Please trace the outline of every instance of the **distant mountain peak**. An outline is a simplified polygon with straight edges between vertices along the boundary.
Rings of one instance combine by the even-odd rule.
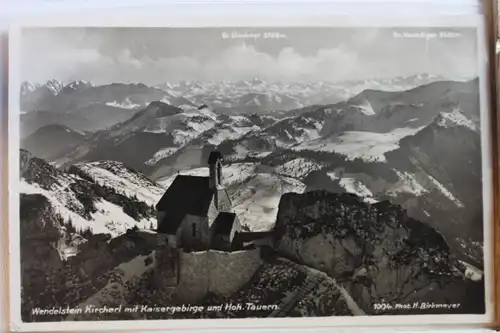
[[[437,115],[435,119],[436,124],[441,127],[447,128],[459,126],[465,127],[473,131],[477,132],[477,128],[473,121],[467,118],[462,112],[458,106],[450,112],[442,112]]]
[[[77,80],[79,81],[74,81],[65,86],[64,89],[68,89],[75,90],[85,88],[94,87],[94,85],[92,82],[83,80]]]
[[[49,80],[43,84],[34,83],[27,81],[22,82],[21,87],[21,95],[25,95],[36,91],[42,89],[48,90],[51,94],[55,96],[56,95],[60,92],[63,87],[63,85],[59,80],[55,79],[50,79],[52,80]]]
[[[21,95],[25,95],[26,94],[34,91],[41,86],[37,85],[39,84],[35,84],[27,81],[23,81],[21,85]]]
[[[83,142],[86,138],[86,134],[72,129],[67,126],[60,124],[50,124],[40,128],[32,134],[21,141],[21,147],[31,152],[34,156],[51,161],[63,154],[69,152],[71,148]]]
[[[153,101],[148,104],[147,107],[142,110],[137,112],[134,116],[125,122],[120,126],[134,124],[138,125],[141,124],[141,126],[147,124],[149,120],[161,118],[171,116],[178,114],[183,113],[182,109],[166,103],[159,101]]]
[[[77,132],[67,126],[60,124],[50,124],[45,126],[44,126],[39,129],[34,133],[45,132],[61,131],[72,132]]]
[[[45,86],[55,95],[56,95],[60,92],[63,87],[63,85],[60,80],[55,79],[51,79],[45,83]]]
[[[165,116],[171,115],[179,113],[182,113],[182,109],[179,108],[161,101],[154,101],[150,103],[149,103],[145,110],[149,110],[153,109],[157,110],[161,114],[165,114]]]

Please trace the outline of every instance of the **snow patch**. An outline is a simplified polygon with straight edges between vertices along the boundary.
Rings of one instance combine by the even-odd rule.
[[[340,185],[349,193],[354,194],[360,197],[365,198],[373,197],[373,193],[360,181],[350,177],[338,177],[335,172],[330,172],[326,174],[333,180],[338,180]]]
[[[159,161],[175,153],[178,149],[178,147],[167,147],[169,148],[164,148],[158,151],[154,154],[152,158],[145,162],[145,164],[149,165],[153,165],[157,163]]]
[[[359,109],[363,114],[370,116],[376,114],[368,100],[365,99],[362,104],[355,106],[352,107]]]
[[[395,149],[399,148],[399,141],[404,137],[415,134],[424,127],[418,128],[399,128],[387,133],[379,133],[355,131],[349,131],[337,136],[325,138],[320,138],[291,148],[298,151],[305,150],[332,152],[338,153],[347,156],[350,160],[360,158],[366,161],[374,161],[385,162],[386,159],[384,154]]]
[[[171,103],[170,99],[167,98],[167,96],[164,96],[160,101],[160,102],[164,102],[163,103],[171,105]]]
[[[114,107],[122,108],[127,109],[134,109],[140,107],[140,105],[135,103],[132,103],[129,98],[126,98],[125,100],[120,103],[119,103],[116,101],[111,102],[107,102],[106,105]]]
[[[481,281],[481,280],[483,277],[483,272],[479,269],[472,265],[466,262],[459,260],[460,263],[464,265],[466,269],[464,273],[464,276],[468,279],[472,280],[473,281]]]
[[[130,229],[136,226],[144,229],[156,223],[156,218],[144,219],[138,222],[123,211],[123,208],[101,199],[102,200],[95,202],[95,206],[98,211],[92,215],[94,225],[93,230],[98,229],[102,230],[102,232],[110,234],[114,237],[121,235],[125,230]]]
[[[441,183],[431,176],[429,174],[428,177],[431,181],[442,194],[453,202],[458,207],[463,207],[463,203],[461,203],[458,199],[454,197],[452,193],[445,188]]]
[[[420,196],[428,192],[415,178],[415,176],[407,172],[403,172],[393,169],[393,171],[399,176],[399,181],[387,191],[389,195],[395,195],[401,193],[408,193],[413,194],[417,196]]]
[[[210,144],[218,145],[224,141],[229,140],[234,140],[239,138],[243,136],[253,130],[259,130],[260,128],[256,126],[251,127],[231,127],[219,129],[212,137],[207,140]]]

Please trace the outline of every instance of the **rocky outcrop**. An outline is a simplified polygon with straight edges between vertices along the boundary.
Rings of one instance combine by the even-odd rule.
[[[381,301],[406,303],[414,300],[423,301],[431,292],[438,301],[441,295],[448,300],[440,299],[444,303],[449,303],[451,299],[459,300],[466,304],[465,292],[459,290],[450,298],[448,287],[459,289],[455,283],[458,279],[453,270],[454,262],[449,253],[449,248],[443,237],[431,227],[409,217],[403,209],[386,201],[371,205],[351,194],[335,194],[321,191],[302,194],[284,194],[281,199],[276,227],[277,239],[281,239],[278,246],[278,252],[288,258],[325,272],[342,284],[360,307],[368,314],[374,313],[373,304]],[[481,300],[481,294],[475,297]]]
[[[29,183],[34,183],[38,184],[41,188],[46,189],[50,189],[54,185],[60,185],[58,178],[63,178],[61,172],[47,163],[43,160],[36,157],[26,150],[20,149],[20,176],[25,179]]]
[[[23,270],[42,271],[53,269],[58,269],[62,267],[62,257],[58,250],[58,245],[63,237],[63,220],[55,214],[52,207],[47,199],[42,195],[33,194],[35,195],[21,195],[20,201],[21,203],[20,209],[21,221],[20,227],[21,253],[21,264]]]
[[[47,298],[41,297],[50,294],[55,290],[55,286],[60,286],[63,281],[63,275],[56,272],[62,272],[64,265],[63,258],[58,248],[61,243],[64,242],[64,233],[63,220],[55,214],[53,209],[48,200],[42,195],[32,194],[34,195],[21,195],[20,200],[20,253],[22,296],[23,319],[28,319],[31,309],[36,306],[41,306],[47,303]]]
[[[38,220],[42,224],[47,221],[43,228],[29,226],[31,234],[27,234],[28,226],[23,235],[33,235],[22,239],[22,258],[21,262],[23,267],[22,310],[23,320],[30,322],[43,321],[49,320],[54,321],[64,320],[65,316],[33,316],[31,312],[34,307],[47,308],[65,306],[75,307],[80,304],[91,304],[97,298],[102,302],[108,302],[114,294],[110,293],[116,284],[114,280],[118,271],[123,273],[125,277],[136,274],[136,267],[150,266],[152,259],[145,260],[147,254],[151,254],[154,249],[150,242],[144,240],[139,233],[131,231],[113,239],[107,234],[90,235],[87,241],[79,245],[77,254],[65,260],[60,256],[56,246],[66,237],[64,233],[57,233],[57,224],[53,223],[54,216],[51,207],[45,201],[47,215],[39,216]],[[120,290],[124,288],[128,290],[130,284],[135,284],[132,278],[126,278],[120,285]],[[43,204],[44,196],[37,196],[39,201]],[[38,207],[37,212],[43,211]]]

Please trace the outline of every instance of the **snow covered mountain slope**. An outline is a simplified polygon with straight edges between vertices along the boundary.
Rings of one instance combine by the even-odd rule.
[[[480,261],[482,236],[481,229],[475,226],[481,219],[480,138],[479,134],[478,81],[464,82],[437,82],[406,91],[387,91],[367,90],[342,103],[302,109],[299,113],[289,117],[279,118],[266,115],[222,115],[212,108],[205,105],[184,110],[161,102],[154,102],[126,121],[94,135],[92,139],[78,147],[71,156],[67,156],[68,164],[107,160],[116,160],[168,185],[168,178],[179,172],[207,172],[197,168],[205,168],[209,153],[217,148],[229,163],[243,163],[250,162],[270,167],[267,172],[255,171],[255,183],[264,182],[263,193],[255,192],[255,198],[244,201],[239,212],[245,212],[253,199],[259,208],[250,214],[265,216],[264,221],[275,212],[261,202],[275,198],[280,192],[276,184],[291,178],[289,187],[295,191],[323,189],[341,193],[347,192],[362,196],[366,202],[375,202],[387,199],[400,204],[414,217],[429,223],[442,224],[438,229],[451,239],[450,245],[461,252],[467,252],[465,259],[475,258]],[[242,171],[241,182],[227,183],[230,188],[236,189],[246,182],[253,186],[249,177]],[[468,171],[458,168],[457,163],[449,161],[461,161]]]
[[[349,159],[353,159],[360,158],[367,161],[385,161],[385,153],[389,151],[399,148],[399,141],[406,136],[416,133],[420,128],[415,129],[409,128],[398,128],[390,132],[384,133],[379,133],[359,131],[346,131],[339,135],[334,135],[327,137],[322,137],[318,139],[306,142],[292,147],[295,150],[307,150],[316,151],[333,152],[345,155]]]
[[[84,81],[75,81],[65,85],[61,83],[52,84],[50,80],[47,84],[39,85],[35,85],[25,82],[22,87],[21,98],[21,103],[23,111],[32,111],[47,110],[53,112],[58,112],[70,110],[91,104],[108,104],[125,108],[144,107],[152,101],[168,100],[170,104],[176,101],[175,97],[160,89],[149,87],[143,84],[128,84],[116,83],[105,85],[94,85],[93,83]],[[39,92],[51,92],[42,94]]]
[[[399,91],[411,89],[429,83],[443,80],[443,78],[430,75],[423,74],[389,79],[377,79],[335,83],[331,82],[318,82],[298,81],[290,83],[282,82],[271,82],[259,79],[236,81],[212,82],[200,82],[196,81],[177,83],[165,83],[158,87],[175,96],[183,96],[189,100],[199,104],[205,103],[221,113],[230,114],[241,114],[264,113],[272,111],[285,111],[301,108],[307,105],[336,103],[356,95],[367,89],[374,89],[390,91]]]
[[[380,150],[377,155],[372,156],[348,142],[343,143],[346,148],[327,151],[319,149],[311,150],[279,149],[261,157],[256,156],[252,163],[261,166],[239,171],[240,179],[228,181],[227,185],[238,212],[244,220],[265,221],[264,225],[272,225],[274,210],[270,208],[276,204],[274,199],[287,192],[299,192],[324,189],[334,192],[356,194],[371,203],[387,199],[400,204],[409,210],[409,213],[423,221],[442,225],[438,229],[443,231],[446,236],[451,236],[446,232],[456,228],[457,223],[473,229],[481,211],[480,174],[480,166],[471,160],[480,161],[480,138],[472,121],[457,108],[438,114],[429,125],[419,129],[414,129],[412,134],[397,136],[391,149],[385,149],[366,133],[361,137],[351,136],[361,147],[365,146]],[[459,239],[462,245],[464,237],[471,240],[465,243],[475,244],[482,238],[480,229],[470,233],[464,233],[462,227],[450,237]],[[233,163],[224,166],[225,172],[231,173],[243,165],[253,165],[246,163]],[[196,175],[207,175],[207,167],[181,172]],[[445,223],[435,217],[452,214],[457,217]],[[170,176],[159,181],[166,187],[174,178]],[[463,159],[462,165],[469,165],[471,169],[458,168],[455,162]],[[239,142],[244,142],[250,136],[244,136]],[[455,248],[457,244],[451,240],[450,244]],[[480,258],[481,254],[476,254],[472,257]],[[466,192],[469,187],[473,192]],[[201,158],[200,163],[207,162]],[[253,226],[259,229],[264,226]],[[243,222],[250,226],[250,222]]]
[[[138,112],[133,116],[125,121],[115,125],[108,129],[96,133],[71,153],[60,159],[62,163],[69,161],[73,163],[85,161],[114,160],[123,162],[129,166],[139,170],[161,149],[180,146],[184,137],[192,131],[198,133],[195,125],[189,127],[192,119],[194,124],[197,120],[191,115],[185,115],[182,109],[160,102],[153,102],[146,108]],[[199,117],[204,121],[214,122],[211,119]]]
[[[48,81],[44,84],[36,84],[28,82],[23,82],[20,89],[21,99],[20,104],[22,112],[31,111],[37,108],[39,103],[44,100],[52,98],[58,94],[61,90],[63,88],[63,84],[59,81],[54,79]]]
[[[42,126],[54,123],[67,126],[77,130],[94,131],[104,129],[122,121],[133,115],[134,111],[144,108],[153,101],[161,101],[181,108],[185,110],[196,109],[198,105],[207,104],[220,114],[238,114],[269,113],[285,114],[289,111],[312,105],[322,105],[340,102],[356,95],[367,89],[374,89],[390,91],[401,91],[444,79],[428,75],[416,75],[411,77],[336,83],[324,82],[296,82],[292,83],[270,82],[256,79],[246,81],[224,82],[188,82],[163,84],[158,87],[149,87],[143,84],[132,84],[116,83],[105,85],[96,85],[91,82],[76,81],[66,84],[54,79],[42,84],[23,82],[21,86],[21,103],[23,136],[29,135]],[[39,125],[41,118],[45,118],[44,124]]]
[[[205,164],[206,152],[216,149],[222,152],[226,159],[237,162],[264,157],[278,149],[286,149],[341,154],[352,160],[361,158],[367,161],[385,161],[385,153],[397,149],[401,139],[414,134],[431,123],[438,114],[458,110],[474,127],[479,128],[478,99],[478,81],[474,80],[466,82],[436,82],[406,91],[388,91],[366,90],[346,101],[335,104],[303,108],[297,113],[290,111],[291,116],[283,117],[260,114],[248,115],[226,115],[218,113],[217,109],[206,105],[183,109],[161,102],[153,102],[125,121],[97,133],[71,153],[56,162],[62,164],[104,160],[116,160],[144,173],[154,180],[167,176],[173,171],[195,168]]]
[[[278,148],[286,148],[296,150],[303,150],[333,152],[346,155],[349,159],[362,158],[368,161],[384,161],[386,152],[397,149],[402,138],[412,135],[431,123],[440,112],[445,113],[458,109],[470,123],[470,126],[479,127],[478,94],[478,80],[464,82],[436,82],[405,91],[389,91],[367,90],[343,102],[328,105],[305,108],[298,112],[290,111],[293,116],[280,119],[257,131],[252,131],[236,139],[229,139],[219,145],[218,149],[235,160],[272,151]]]
[[[481,243],[483,239],[483,194],[482,181],[481,138],[476,127],[457,110],[437,115],[433,123],[414,135],[401,140],[399,149],[386,154],[387,162],[398,170],[403,171],[410,175],[429,192],[426,196],[418,196],[417,201],[396,196],[391,200],[404,204],[412,215],[430,223],[448,237],[448,241],[452,246],[462,248],[466,253],[467,261],[471,258],[476,262],[480,262],[482,257]]]
[[[158,201],[164,193],[164,189],[157,184],[152,182],[143,175],[128,168],[121,163],[114,161],[100,161],[98,162],[85,163],[74,165],[78,170],[92,179],[96,184],[110,187],[128,197],[136,196],[138,200],[152,206],[156,205]]]
[[[186,170],[206,165],[206,160],[211,151],[221,148],[227,146],[229,150],[234,142],[244,141],[246,137],[252,137],[252,133],[259,133],[260,129],[276,121],[271,117],[254,115],[252,116],[229,116],[220,115],[210,117],[215,121],[207,120],[204,124],[216,124],[196,137],[189,136],[182,146],[176,145],[165,146],[165,144],[146,161],[148,167],[144,171],[154,180],[168,176],[173,172]],[[194,117],[185,121],[189,129],[194,127],[193,123],[194,119],[207,119],[209,115],[206,110],[202,109],[204,116],[200,117]],[[152,146],[164,141],[159,140],[152,144]],[[224,153],[227,160],[229,155]]]
[[[185,110],[160,102],[151,102],[148,107],[138,112],[131,118],[108,129],[96,133],[66,156],[55,162],[60,165],[68,165],[82,162],[106,160],[112,160],[119,161],[137,170],[151,175],[171,160],[182,161],[184,152],[189,156],[193,150],[198,151],[211,142],[224,141],[226,136],[237,137],[246,133],[255,127],[252,121],[243,117],[221,117],[215,114],[210,108],[202,107]],[[165,176],[169,172],[160,172],[158,178]],[[200,161],[196,161],[195,165],[200,165]]]
[[[478,80],[466,82],[437,82],[406,91],[398,92],[390,92],[367,90],[344,102],[315,109],[303,115],[318,121],[324,121],[319,138],[298,145],[293,149],[304,149],[334,151],[352,156],[363,156],[368,159],[383,160],[383,153],[396,148],[400,139],[413,134],[424,127],[430,124],[439,113],[446,113],[459,109],[465,118],[470,122],[470,126],[478,127],[479,121],[479,106]]]
[[[306,188],[304,184],[295,179],[282,176],[272,172],[262,172],[254,174],[242,182],[236,183],[229,187],[228,192],[232,201],[235,212],[243,226],[247,227],[251,231],[267,231],[272,229],[276,221],[276,217],[278,210],[278,204],[281,197],[284,193],[302,193]]]
[[[130,118],[137,111],[146,107],[152,101],[164,101],[171,105],[191,107],[195,105],[185,99],[172,96],[160,89],[149,87],[143,84],[124,84],[116,83],[107,85],[97,86],[89,82],[81,81],[76,81],[66,85],[59,84],[59,89],[55,88],[55,84],[34,85],[27,83],[22,84],[21,101],[21,109],[23,113],[21,119],[22,135],[26,136],[32,133],[42,126],[52,124],[65,125],[77,130],[92,131],[102,130]]]
[[[65,224],[70,224],[77,230],[82,231],[89,230],[95,234],[104,233],[116,236],[135,226],[142,228],[150,228],[156,224],[155,212],[152,206],[162,195],[161,189],[140,175],[118,163],[108,163],[104,162],[91,165],[72,166],[67,172],[55,168],[44,161],[33,156],[28,152],[21,149],[21,194],[38,194],[47,199],[55,213],[61,216]]]

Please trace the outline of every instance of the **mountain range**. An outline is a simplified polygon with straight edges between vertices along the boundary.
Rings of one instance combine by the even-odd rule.
[[[305,238],[316,239],[315,230],[327,228],[324,224],[337,216],[339,207],[355,207],[366,215],[370,228],[358,234],[350,225],[342,225],[346,233],[355,232],[356,247],[362,246],[361,236],[398,238],[388,230],[379,230],[380,224],[389,223],[384,217],[375,217],[376,211],[385,212],[399,228],[404,228],[407,238],[420,244],[397,248],[402,257],[393,259],[414,263],[439,252],[445,268],[438,270],[454,276],[453,269],[461,262],[469,271],[480,272],[483,268],[483,245],[481,129],[478,79],[466,81],[449,81],[426,75],[382,81],[344,83],[337,91],[334,84],[298,82],[294,84],[270,83],[259,80],[215,83],[187,82],[150,87],[140,84],[116,84],[97,86],[85,81],[64,85],[55,80],[43,85],[23,84],[22,89],[21,194],[21,207],[27,214],[22,225],[28,235],[45,226],[35,221],[51,220],[49,244],[42,245],[50,256],[69,258],[81,253],[80,249],[94,234],[119,239],[129,228],[154,229],[156,221],[153,207],[178,174],[208,176],[206,165],[209,153],[217,149],[224,157],[224,183],[245,231],[265,231],[277,227],[284,237],[304,239],[297,235],[307,231]],[[283,241],[280,254],[312,268],[325,271],[318,260],[309,256],[312,250],[304,245]],[[336,297],[346,288],[364,312],[374,300],[361,285],[349,284],[343,289],[336,288]],[[288,217],[300,206],[310,212],[299,219],[310,223],[301,227]],[[332,245],[334,252],[352,250],[352,245],[345,243]],[[338,313],[352,313],[354,307],[339,302]],[[309,202],[312,196],[325,205],[317,208]],[[433,278],[427,277],[422,282],[428,289]],[[428,245],[423,234],[433,238]],[[260,275],[263,279],[270,271],[264,270]],[[263,282],[256,277],[256,289]],[[303,255],[295,256],[297,247]],[[388,292],[388,286],[378,285]],[[274,261],[269,270],[278,265]]]
[[[190,81],[177,83],[165,83],[155,86],[147,86],[141,83],[118,83],[99,85],[86,81],[76,81],[66,84],[54,79],[42,84],[27,82],[22,83],[20,90],[21,131],[23,137],[30,135],[42,126],[55,123],[68,126],[76,130],[91,131],[101,130],[127,119],[136,111],[146,107],[151,101],[162,101],[168,104],[186,109],[205,104],[210,106],[219,114],[249,114],[273,111],[274,114],[281,114],[287,111],[312,105],[320,105],[338,102],[353,96],[366,89],[396,90],[404,90],[443,79],[435,76],[422,74],[408,77],[336,83],[326,82],[296,82],[292,83],[268,82],[257,79],[245,81],[205,82]]]
[[[257,194],[241,207],[245,212],[252,201],[254,218],[247,219],[250,228],[258,229],[271,227],[276,209],[268,209],[259,204],[267,201],[271,207],[285,191],[281,187],[299,192],[322,189],[355,193],[372,202],[388,199],[404,206],[411,214],[445,232],[458,252],[476,263],[481,261],[482,232],[480,123],[478,83],[477,79],[465,82],[439,81],[400,91],[366,90],[338,103],[305,107],[290,110],[284,115],[270,111],[250,114],[228,114],[220,112],[208,105],[177,106],[166,103],[164,90],[138,85],[139,90],[151,92],[151,98],[162,97],[163,101],[152,101],[142,108],[137,106],[130,118],[96,132],[84,132],[62,125],[45,125],[22,141],[23,148],[55,165],[67,168],[75,164],[104,161],[115,161],[144,174],[158,183],[166,183],[176,173],[197,173],[202,171],[209,153],[215,149],[222,152],[227,162],[237,163],[232,169],[235,173],[248,174],[237,165],[258,164],[260,168],[251,178],[242,176],[240,184],[233,184],[235,196],[243,198],[246,192],[237,188],[256,188]],[[84,83],[62,86],[50,82],[60,90],[43,88],[54,96],[65,96],[64,91],[80,91],[71,102],[78,108],[79,96],[87,97],[102,87]],[[114,91],[125,90],[112,96],[126,96],[132,86],[116,84],[105,88]],[[183,85],[170,85],[169,97]],[[435,216],[452,216],[446,224]],[[149,101],[142,96],[142,102],[132,98],[137,105]],[[263,85],[264,81],[254,81],[255,86]],[[261,222],[252,227],[252,220]]]

